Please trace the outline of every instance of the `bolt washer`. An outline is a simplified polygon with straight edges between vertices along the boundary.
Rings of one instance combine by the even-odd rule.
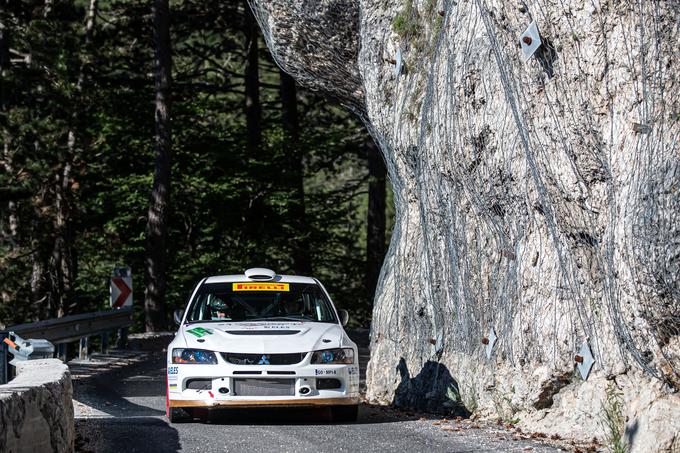
[[[588,340],[584,340],[580,350],[577,357],[581,357],[575,361],[578,369],[583,379],[587,380],[588,377],[593,365],[595,362],[592,352],[587,341]]]
[[[524,62],[528,61],[531,57],[538,49],[542,43],[538,29],[536,23],[532,22],[526,30],[519,38],[519,42],[523,55]]]
[[[491,358],[492,351],[495,344],[497,340],[497,336],[494,328],[492,327],[491,327],[488,334],[487,339],[488,337],[488,342],[486,345],[486,354],[487,360]]]
[[[396,61],[394,72],[395,72],[395,76],[399,77],[401,75],[403,68],[403,61],[402,54],[400,48],[397,48],[396,57],[395,59]]]

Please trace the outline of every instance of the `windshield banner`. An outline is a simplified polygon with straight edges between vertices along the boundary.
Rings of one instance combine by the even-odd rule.
[[[289,292],[289,283],[263,283],[233,283],[232,290],[235,291],[276,291]]]

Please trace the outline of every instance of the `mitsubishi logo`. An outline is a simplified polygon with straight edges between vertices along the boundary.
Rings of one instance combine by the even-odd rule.
[[[259,362],[257,363],[260,365],[270,365],[270,363],[267,356],[263,354]]]

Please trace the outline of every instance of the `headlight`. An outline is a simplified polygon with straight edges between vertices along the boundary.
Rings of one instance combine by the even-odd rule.
[[[187,364],[191,363],[202,364],[217,364],[217,359],[215,353],[211,351],[196,349],[191,349],[175,348],[172,352],[172,363]]]
[[[354,364],[354,351],[350,348],[343,348],[341,349],[332,349],[312,352],[311,364]]]

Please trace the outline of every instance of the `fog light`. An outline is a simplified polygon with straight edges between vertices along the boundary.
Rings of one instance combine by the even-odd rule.
[[[229,393],[229,389],[225,387],[222,387],[218,389],[219,393],[223,394],[227,394]]]
[[[305,395],[309,393],[310,392],[310,388],[308,387],[301,387],[299,391],[299,392],[301,395]]]

